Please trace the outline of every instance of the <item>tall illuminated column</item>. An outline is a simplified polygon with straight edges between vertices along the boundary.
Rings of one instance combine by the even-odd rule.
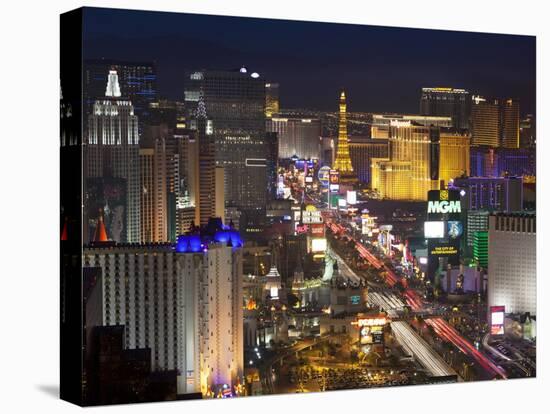
[[[333,168],[339,171],[339,192],[342,194],[351,189],[359,182],[353,168],[349,151],[349,146],[347,130],[346,99],[344,91],[343,90],[340,96],[339,111],[339,123],[338,142],[335,162]]]
[[[337,153],[334,165],[335,169],[339,170],[340,174],[353,174],[353,169],[349,152],[349,147],[347,129],[346,102],[345,92],[343,90],[340,95],[339,112],[339,125],[338,140]]]

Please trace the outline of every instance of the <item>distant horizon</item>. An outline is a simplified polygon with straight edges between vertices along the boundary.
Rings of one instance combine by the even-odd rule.
[[[259,73],[268,82],[279,83],[281,109],[305,109],[327,112],[337,111],[338,92],[343,88],[347,91],[349,112],[419,114],[421,87],[450,87],[468,90],[471,94],[519,100],[521,116],[536,114],[536,72],[535,68],[536,38],[531,36],[390,27],[222,16],[84,7],[84,59],[154,62],[157,69],[157,89],[159,98],[183,101],[185,71],[205,69],[232,70],[244,66]]]

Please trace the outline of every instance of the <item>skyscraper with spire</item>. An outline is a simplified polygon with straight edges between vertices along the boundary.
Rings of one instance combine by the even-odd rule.
[[[357,181],[357,178],[354,172],[349,152],[349,146],[347,130],[347,109],[345,92],[343,90],[340,95],[339,110],[339,121],[338,140],[336,157],[333,168],[340,172],[340,181],[345,182],[350,182]]]
[[[96,100],[88,120],[88,128],[84,139],[83,150],[83,173],[85,194],[92,181],[103,180],[104,184],[114,179],[119,179],[125,187],[125,211],[112,210],[111,206],[104,206],[105,219],[108,228],[115,226],[123,229],[119,232],[109,232],[115,242],[140,242],[140,193],[138,117],[134,114],[134,108],[131,101],[123,98],[116,70],[109,70],[104,98]],[[94,200],[85,197],[84,221],[94,221],[93,212],[90,209]],[[91,232],[85,232],[85,241],[90,241]]]

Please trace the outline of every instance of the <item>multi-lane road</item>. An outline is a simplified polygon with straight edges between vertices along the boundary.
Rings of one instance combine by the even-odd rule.
[[[441,318],[438,317],[426,319],[426,323],[434,328],[435,333],[442,339],[451,343],[462,352],[470,357],[474,360],[489,374],[494,377],[507,378],[507,375],[504,369],[496,364],[490,359],[478,350],[446,321]],[[355,242],[356,248],[360,256],[366,260],[376,269],[384,272],[387,285],[392,289],[401,279],[390,267],[368,250],[362,243],[355,239],[347,228],[333,221],[330,216],[325,215],[325,222],[332,232],[341,236],[345,236]],[[416,291],[407,288],[404,293],[404,298],[413,311],[423,311],[425,307],[423,301]],[[402,284],[406,287],[406,282]],[[399,328],[398,329],[403,330],[406,328]],[[408,326],[407,322],[403,323]]]
[[[421,338],[408,323],[403,321],[392,321],[390,325],[395,338],[400,345],[406,352],[417,360],[431,376],[458,376],[456,372],[449,366],[446,363],[441,356],[430,347],[428,343]],[[368,298],[369,303],[378,307],[387,312],[390,318],[397,318],[397,312],[403,309],[405,304],[400,298],[389,290],[386,292],[370,292]],[[340,276],[352,283],[359,283],[361,279],[341,258],[337,253],[332,250],[330,254],[338,263]]]

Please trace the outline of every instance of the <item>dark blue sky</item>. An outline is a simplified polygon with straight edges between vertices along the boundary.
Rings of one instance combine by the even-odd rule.
[[[244,65],[270,81],[280,83],[280,100],[283,108],[307,108],[336,111],[339,88],[346,88],[349,111],[396,112],[418,113],[420,88],[424,86],[446,86],[467,89],[476,94],[499,97],[519,98],[522,114],[535,111],[535,37],[525,36],[396,28],[356,25],[197,15],[190,14],[87,8],[84,15],[84,57],[147,61],[154,60],[157,64],[160,96],[182,100],[184,87],[184,71],[196,69],[233,69]]]

